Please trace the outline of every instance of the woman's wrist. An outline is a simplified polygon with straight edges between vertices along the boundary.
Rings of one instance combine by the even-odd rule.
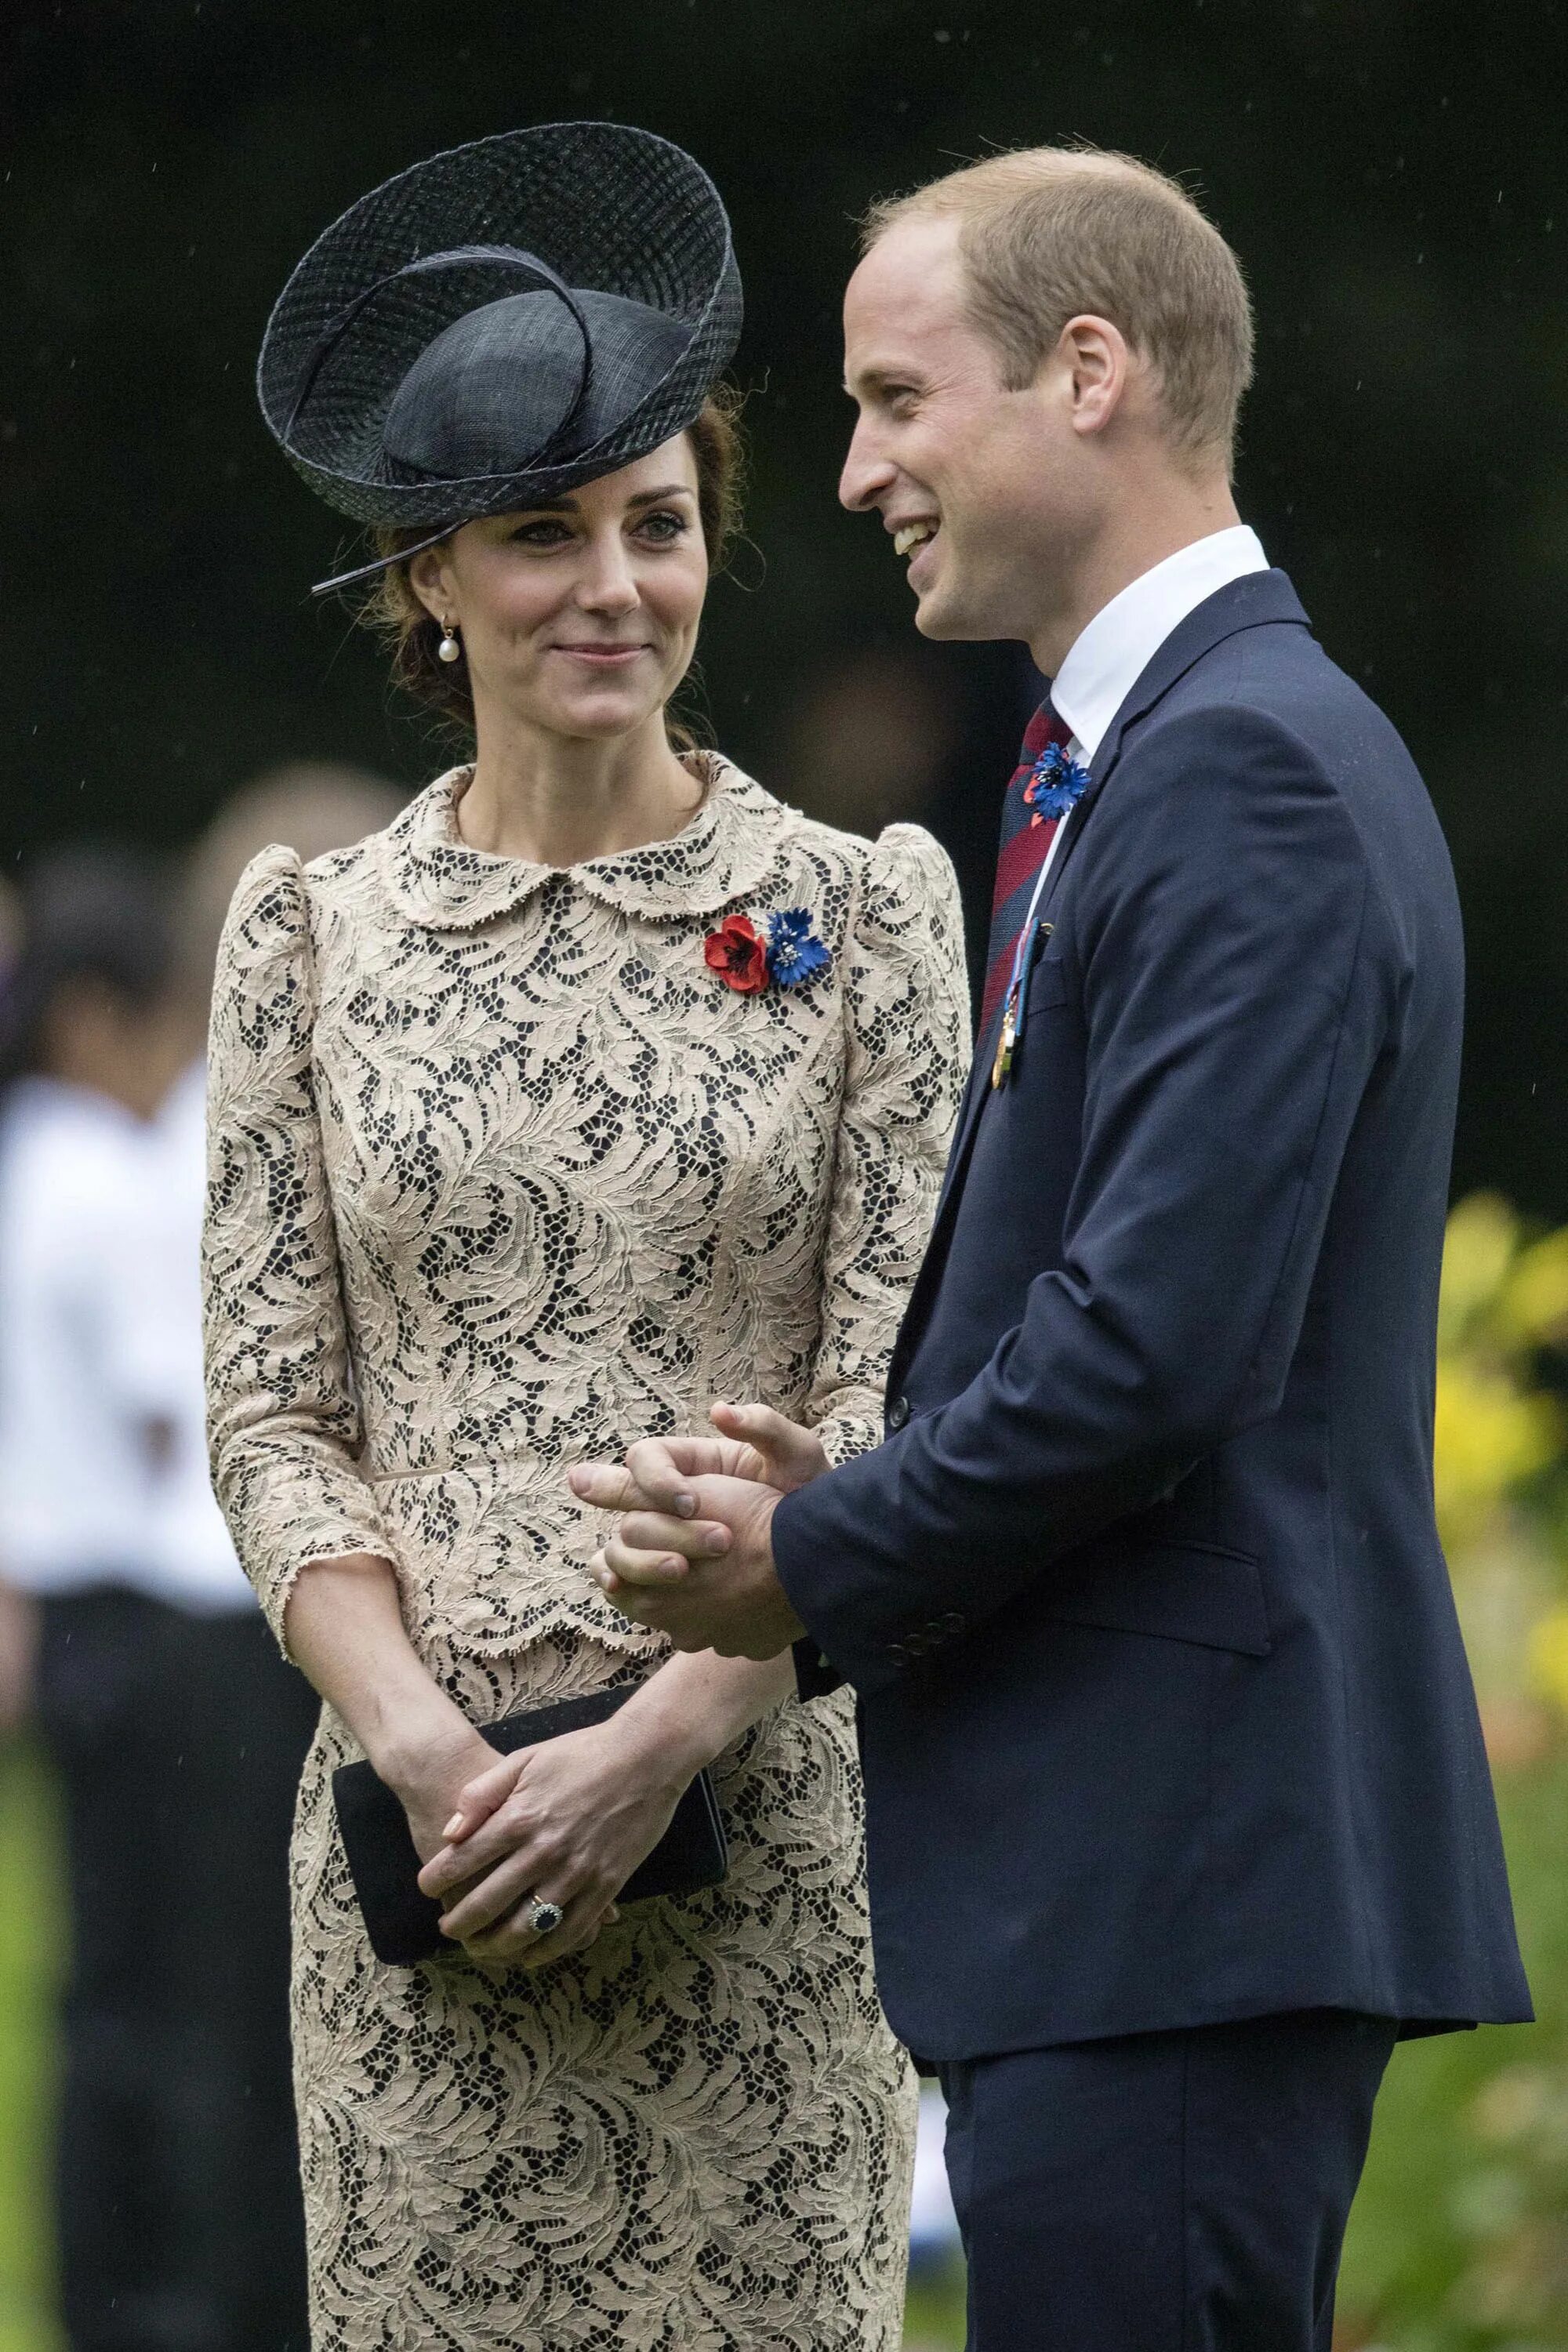
[[[416,1685],[378,1698],[376,1722],[368,1727],[361,1741],[377,1776],[401,1798],[421,1785],[442,1757],[459,1755],[479,1735],[453,1701],[431,1679],[423,1689]]]
[[[294,1582],[288,1603],[286,1631],[291,1654],[355,1737],[378,1776],[404,1800],[429,1784],[433,1766],[479,1748],[475,1769],[482,1762],[482,1743],[459,1709],[441,1688],[411,1644],[403,1619],[395,1567],[386,1558],[367,1552],[324,1557],[309,1562]]]
[[[666,1662],[614,1719],[637,1746],[643,1769],[660,1769],[682,1787],[787,1695],[784,1684],[793,1685],[793,1666],[787,1659],[761,1665],[749,1660],[721,1659],[710,1653],[675,1655]]]
[[[658,1672],[611,1719],[607,1727],[639,1774],[683,1790],[723,1749],[730,1733],[709,1719],[706,1711],[688,1705],[686,1694],[658,1687],[667,1669]]]

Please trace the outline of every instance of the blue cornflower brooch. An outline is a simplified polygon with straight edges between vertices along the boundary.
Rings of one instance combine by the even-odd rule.
[[[831,965],[831,952],[811,929],[811,916],[805,908],[777,912],[767,918],[765,940],[745,915],[731,914],[704,942],[705,961],[733,992],[749,994],[760,993],[770,982],[784,988],[798,988]]]
[[[1035,825],[1067,815],[1090,784],[1089,771],[1068,756],[1064,747],[1052,742],[1034,763],[1031,781],[1023,793],[1025,803],[1031,807],[1031,824]]]
[[[768,967],[771,977],[782,987],[792,988],[804,984],[830,965],[830,951],[812,929],[809,911],[799,908],[774,913],[769,919],[769,940]]]

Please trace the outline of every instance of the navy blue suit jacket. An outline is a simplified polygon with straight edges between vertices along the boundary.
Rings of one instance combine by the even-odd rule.
[[[1449,858],[1423,783],[1393,727],[1318,646],[1286,577],[1275,571],[1231,583],[1186,617],[1151,662],[1101,744],[1040,908],[1052,929],[1035,963],[1011,1081],[990,1087],[994,1031],[982,1037],[931,1246],[893,1357],[886,1443],[783,1501],[773,1522],[778,1572],[804,1623],[803,1691],[847,1676],[858,1693],[878,1976],[891,2023],[911,2047],[939,2060],[1331,2004],[1399,2019],[1405,2030],[1529,2017],[1489,1778],[1432,1505],[1435,1321],[1460,1049],[1463,946]]]

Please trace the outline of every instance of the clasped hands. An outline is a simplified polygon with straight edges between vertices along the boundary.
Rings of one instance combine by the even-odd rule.
[[[638,1746],[634,1709],[606,1723],[499,1759],[470,1732],[461,1761],[434,1774],[437,1785],[460,1782],[450,1819],[433,1788],[409,1805],[425,1892],[444,1903],[443,1931],[481,1965],[539,1967],[586,1948],[616,1916],[614,1896],[667,1827],[697,1759],[677,1762]],[[765,1407],[715,1405],[715,1434],[641,1441],[620,1464],[580,1464],[568,1475],[578,1499],[625,1517],[590,1568],[600,1587],[630,1619],[668,1633],[677,1649],[760,1660],[775,1657],[805,1632],[774,1573],[769,1534],[778,1500],[829,1466],[817,1437]],[[530,1898],[542,1892],[563,1910],[561,1927],[538,1936],[527,1925]],[[484,1765],[475,1772],[467,1761],[476,1749]]]
[[[761,1661],[779,1655],[805,1632],[778,1579],[770,1545],[773,1515],[782,1496],[809,1482],[830,1465],[817,1436],[763,1406],[716,1404],[710,1413],[717,1433],[644,1440],[630,1447],[622,1464],[582,1464],[570,1470],[568,1482],[580,1501],[624,1516],[616,1532],[591,1561],[591,1572],[616,1606],[637,1623],[666,1633],[677,1648]]]

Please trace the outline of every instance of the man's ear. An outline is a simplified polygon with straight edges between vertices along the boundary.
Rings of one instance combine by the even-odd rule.
[[[1068,320],[1058,342],[1058,353],[1070,388],[1072,426],[1085,436],[1102,431],[1116,413],[1123,398],[1131,362],[1125,337],[1112,322],[1093,314],[1083,314]]]

